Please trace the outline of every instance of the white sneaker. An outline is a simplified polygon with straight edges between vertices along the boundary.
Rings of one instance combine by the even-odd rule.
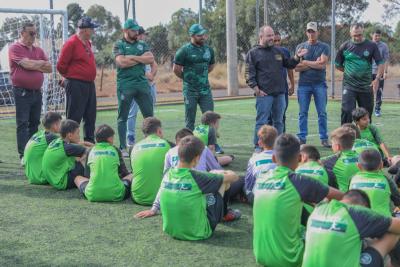
[[[21,167],[25,167],[25,164],[24,157],[22,157],[20,163]]]
[[[120,152],[122,152],[122,156],[125,158],[129,158],[129,153],[124,149]]]

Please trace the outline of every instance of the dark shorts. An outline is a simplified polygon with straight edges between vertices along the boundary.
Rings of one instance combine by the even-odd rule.
[[[84,174],[84,168],[82,164],[80,162],[76,161],[75,163],[75,167],[70,171],[68,172],[67,179],[67,185],[66,189],[71,189],[76,187],[74,180],[77,176],[83,176]]]
[[[224,201],[222,196],[218,192],[214,194],[210,194],[206,195],[207,205],[207,215],[212,231],[214,231],[217,225],[217,224],[221,222],[224,215]]]
[[[128,199],[130,195],[131,183],[131,182],[127,180],[121,179],[125,187],[125,193],[124,200]],[[79,190],[84,197],[86,198],[85,194],[85,190],[89,181],[84,181],[86,182],[82,182],[79,187]]]
[[[360,265],[363,267],[383,267],[384,265],[384,260],[380,253],[374,248],[372,247],[365,247],[367,248],[363,249],[361,254],[360,261]]]

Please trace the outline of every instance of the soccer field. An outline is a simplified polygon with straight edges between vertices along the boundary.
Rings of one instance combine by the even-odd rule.
[[[130,199],[120,203],[90,203],[79,194],[78,190],[58,191],[48,186],[30,185],[19,169],[15,136],[15,120],[0,120],[0,125],[2,137],[0,143],[0,191],[0,266],[172,266],[256,266],[252,251],[252,212],[249,206],[242,204],[232,205],[242,211],[243,217],[237,222],[218,225],[214,234],[209,240],[193,242],[174,240],[162,232],[161,216],[141,220],[132,218],[134,214],[147,208],[133,204]],[[215,103],[215,110],[222,115],[219,144],[224,148],[226,154],[234,154],[237,158],[228,168],[243,174],[253,149],[252,141],[255,118],[255,99],[220,101]],[[381,130],[385,141],[393,154],[398,154],[399,140],[398,114],[399,104],[383,104],[383,118],[373,118],[374,122]],[[165,138],[173,141],[176,130],[184,126],[183,105],[157,106],[155,116],[162,120]],[[308,143],[317,145],[323,155],[329,155],[329,150],[320,147],[315,109],[313,105],[310,109],[309,131],[310,135]],[[330,131],[340,125],[340,102],[330,101],[328,107],[328,127]],[[287,132],[296,134],[298,107],[296,100],[291,100],[287,114]],[[106,123],[116,129],[116,111],[105,111],[97,113],[97,125]]]

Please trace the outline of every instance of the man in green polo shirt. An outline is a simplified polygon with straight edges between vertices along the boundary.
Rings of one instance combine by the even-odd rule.
[[[123,31],[124,35],[122,39],[117,41],[114,45],[113,51],[117,67],[117,86],[118,108],[118,130],[120,146],[124,156],[128,156],[126,149],[126,141],[127,121],[130,107],[133,100],[137,103],[144,118],[153,116],[153,101],[148,81],[145,75],[145,64],[152,64],[154,60],[154,56],[149,50],[148,46],[145,42],[138,40],[140,26],[133,19],[128,19],[124,24]]]
[[[186,127],[192,130],[194,129],[197,106],[199,104],[202,113],[209,111],[213,111],[214,107],[212,95],[208,77],[208,73],[212,71],[215,63],[214,52],[212,48],[205,44],[207,31],[200,24],[194,24],[189,28],[189,33],[191,37],[191,41],[180,48],[176,53],[174,61],[173,70],[176,76],[183,79],[183,92],[185,107],[185,117]]]
[[[155,199],[161,183],[164,167],[165,155],[171,147],[170,143],[163,139],[163,132],[161,126],[161,121],[154,117],[150,117],[143,120],[142,131],[145,137],[146,138],[135,144],[130,154],[133,177],[131,190],[132,194],[132,198],[135,203],[142,205],[152,205]]]

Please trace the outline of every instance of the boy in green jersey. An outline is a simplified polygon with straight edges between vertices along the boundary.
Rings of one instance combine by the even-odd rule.
[[[383,160],[385,168],[390,166],[391,162],[391,156],[389,150],[384,142],[379,130],[375,125],[370,124],[370,114],[366,109],[362,108],[355,108],[352,113],[352,117],[354,122],[360,130],[360,135],[362,139],[365,139],[375,144],[380,150]]]
[[[380,153],[376,150],[365,150],[360,154],[358,166],[360,170],[352,179],[350,183],[350,189],[358,189],[366,192],[370,200],[372,210],[381,214],[382,215],[390,217],[392,215],[391,200],[395,206],[400,206],[400,195],[396,186],[392,180],[387,178],[383,172],[383,165]]]
[[[208,111],[202,114],[201,120],[201,124],[195,127],[193,132],[196,137],[200,138],[200,139],[214,154],[216,151],[216,145],[219,125],[221,117],[219,114],[212,111]],[[235,156],[231,155],[226,156],[220,156],[216,158],[221,166],[225,166],[229,164],[233,161],[234,157]]]
[[[85,146],[89,147],[92,144],[88,142],[82,142],[86,146],[81,145],[79,123],[68,119],[61,122],[60,134],[62,138],[58,138],[52,141],[47,148],[44,154],[42,164],[43,174],[49,184],[60,190],[70,189],[75,187],[75,183],[74,181],[77,176],[82,176],[84,172],[84,168],[82,164],[85,158],[86,152]]]
[[[361,139],[361,135],[360,130],[355,124],[351,123],[346,123],[341,126],[343,127],[347,127],[353,130],[355,133],[356,138],[354,142],[353,147],[352,149],[358,153],[356,154],[360,154],[365,150],[370,149],[374,149],[378,151],[379,151],[378,147],[373,143],[365,139]]]
[[[193,170],[200,158],[204,145],[199,138],[192,136],[187,136],[180,140],[178,152],[179,160],[178,167],[170,169],[165,173],[161,187],[160,196],[160,205],[163,222],[163,231],[173,237],[182,240],[198,240],[210,238],[218,223],[222,220],[224,213],[224,202],[223,197],[225,193],[229,188],[231,184],[239,179],[238,175],[231,171],[227,171],[217,170],[209,173]]]
[[[142,129],[145,139],[141,140],[140,142],[136,143],[131,152],[131,157],[130,155],[133,177],[131,190],[132,194],[132,198],[135,203],[142,205],[152,205],[155,199],[160,186],[163,174],[165,155],[171,147],[171,145],[167,140],[163,139],[163,134],[161,121],[154,117],[149,117],[143,120]]]
[[[348,190],[349,184],[352,176],[356,174],[359,170],[357,166],[358,158],[358,154],[352,150],[355,138],[355,132],[347,127],[339,127],[331,133],[332,149],[335,154],[329,156],[322,159],[322,164],[330,177],[333,177],[333,180],[336,180],[338,187],[339,191],[345,192]]]
[[[300,159],[300,145],[299,141],[295,136],[288,134],[281,134],[275,142],[273,159],[277,164],[276,168],[260,175],[257,177],[254,192],[253,220],[254,224],[253,235],[253,250],[257,263],[271,267],[296,267],[301,265],[304,248],[304,243],[302,239],[301,214],[304,203],[318,203],[326,197],[329,199],[334,198],[340,200],[343,194],[339,191],[331,187],[327,186],[315,179],[295,173],[294,171],[298,166]]]
[[[44,176],[43,177],[42,166],[42,162],[44,153],[46,149],[51,142],[58,137],[57,133],[58,134],[60,130],[60,126],[62,118],[59,113],[50,111],[46,113],[43,119],[42,123],[44,127],[44,130],[40,130],[31,137],[26,146],[24,152],[24,164],[25,174],[31,184],[48,184]]]
[[[132,177],[130,173],[127,169],[121,152],[118,148],[113,145],[115,132],[109,125],[100,125],[95,132],[96,144],[89,150],[85,170],[85,177],[79,176],[74,180],[81,193],[91,202],[98,201],[122,201],[130,196],[130,189]]]
[[[369,199],[365,192],[355,189],[347,192],[341,201],[333,200],[329,202],[324,202],[320,204],[315,208],[308,221],[306,236],[306,246],[302,266],[305,267],[372,267],[380,267],[384,266],[384,262],[383,258],[395,247],[399,239],[400,229],[400,219],[384,216],[369,209],[370,205]],[[368,240],[368,246],[363,246],[363,238],[374,238]]]

